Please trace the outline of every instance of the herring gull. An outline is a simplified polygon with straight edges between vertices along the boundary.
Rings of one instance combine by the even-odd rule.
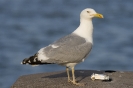
[[[40,49],[36,54],[28,58],[26,58],[20,63],[25,64],[33,65],[52,64],[56,64],[64,66],[66,66],[66,70],[68,78],[68,82],[70,82],[76,85],[82,85],[81,83],[77,83],[75,79],[75,75],[74,70],[75,65],[79,63],[84,61],[90,52],[92,48],[93,42],[93,29],[92,18],[94,17],[103,18],[103,15],[98,13],[93,9],[89,8],[85,8],[80,14],[80,24],[78,28],[70,34],[63,37],[49,45]],[[70,78],[69,72],[70,68],[72,71],[72,81]]]

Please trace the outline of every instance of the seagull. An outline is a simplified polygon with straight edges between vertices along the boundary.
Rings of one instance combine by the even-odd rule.
[[[79,27],[70,34],[63,37],[49,45],[40,49],[36,54],[28,58],[26,58],[20,63],[22,64],[37,65],[54,64],[56,64],[61,65],[66,67],[66,70],[68,78],[68,82],[70,82],[75,85],[82,85],[82,83],[80,83],[76,82],[75,77],[75,71],[74,69],[75,65],[79,63],[84,61],[86,59],[92,48],[93,42],[93,27],[92,18],[96,17],[101,18],[103,18],[103,15],[96,12],[94,9],[90,8],[87,8],[82,11],[81,10],[80,17],[80,23]],[[70,75],[69,72],[71,68],[72,74],[72,79],[70,79]]]

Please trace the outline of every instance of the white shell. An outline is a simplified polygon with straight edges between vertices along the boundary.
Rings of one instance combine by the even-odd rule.
[[[97,74],[93,73],[91,76],[91,79],[94,80],[98,79],[99,80],[109,80],[109,76],[102,74]]]

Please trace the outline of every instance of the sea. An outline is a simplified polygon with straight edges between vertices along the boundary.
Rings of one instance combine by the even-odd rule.
[[[44,65],[33,67],[29,65],[24,65],[20,64],[23,59],[35,54],[39,49],[44,47],[55,41],[60,38],[74,31],[79,25],[79,16],[81,11],[86,8],[93,8],[98,13],[102,13],[105,19],[94,18],[93,21],[94,30],[93,33],[93,47],[91,52],[86,60],[75,67],[76,70],[104,70],[127,71],[133,71],[133,8],[132,10],[133,4],[133,0],[0,0],[0,88],[10,88],[13,84],[20,76],[25,75],[41,73],[52,72],[58,71],[65,70],[65,67],[56,64]]]

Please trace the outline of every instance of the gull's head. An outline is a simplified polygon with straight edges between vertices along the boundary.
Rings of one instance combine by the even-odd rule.
[[[87,19],[92,19],[94,17],[103,18],[103,15],[98,13],[93,9],[89,8],[84,9],[81,13],[80,16],[81,20],[82,18]]]

